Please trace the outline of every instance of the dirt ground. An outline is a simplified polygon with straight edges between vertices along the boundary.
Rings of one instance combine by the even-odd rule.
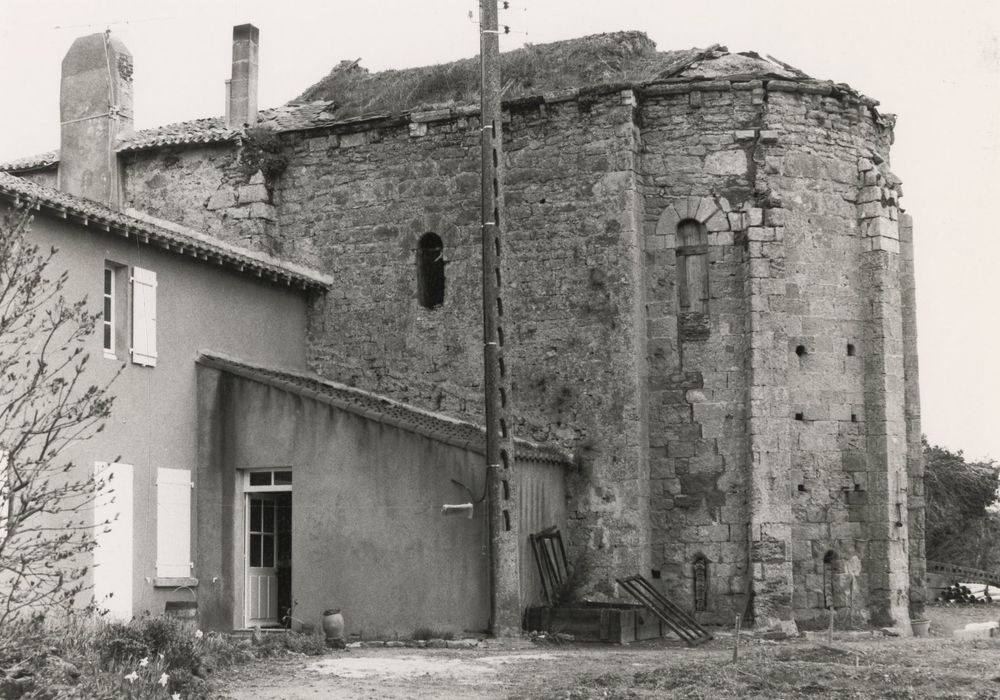
[[[366,647],[309,658],[294,656],[279,661],[270,660],[234,669],[220,678],[226,697],[235,700],[255,698],[293,700],[325,698],[418,699],[441,698],[561,698],[572,700],[599,698],[804,698],[818,695],[833,698],[968,698],[1000,700],[1000,638],[977,640],[952,640],[951,631],[968,623],[999,619],[1000,606],[935,606],[927,609],[932,631],[929,639],[895,638],[856,632],[836,632],[831,645],[824,634],[782,641],[741,638],[740,659],[733,663],[733,632],[718,630],[714,641],[696,648],[666,640],[623,646],[533,644],[529,642],[496,643],[469,650]]]

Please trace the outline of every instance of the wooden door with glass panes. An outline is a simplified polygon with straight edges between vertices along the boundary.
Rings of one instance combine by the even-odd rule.
[[[245,628],[283,625],[290,620],[291,611],[292,519],[292,472],[289,467],[273,469],[256,469],[244,471],[243,478],[245,525],[245,561],[244,624]]]

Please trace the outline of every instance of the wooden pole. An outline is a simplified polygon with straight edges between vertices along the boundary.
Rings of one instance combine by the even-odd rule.
[[[738,612],[735,616],[735,633],[734,638],[733,661],[735,664],[738,660],[739,646],[741,623],[741,616]]]
[[[491,630],[495,636],[517,636],[521,630],[518,503],[514,473],[514,456],[510,402],[510,379],[504,356],[504,307],[502,289],[504,206],[502,192],[503,157],[502,148],[502,116],[500,96],[499,34],[496,0],[481,0],[480,15],[481,57],[481,132],[482,158],[481,202],[484,359],[484,390],[486,425],[486,469],[490,540]]]

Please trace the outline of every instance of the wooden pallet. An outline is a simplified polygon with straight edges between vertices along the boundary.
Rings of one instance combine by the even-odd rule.
[[[689,645],[693,646],[712,640],[712,635],[699,625],[696,620],[654,588],[650,582],[640,575],[636,575],[623,579],[617,579],[618,583],[634,598],[641,604],[645,606],[662,621],[664,625]]]

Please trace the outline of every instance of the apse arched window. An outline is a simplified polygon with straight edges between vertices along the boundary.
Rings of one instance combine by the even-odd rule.
[[[707,232],[703,224],[693,219],[684,219],[677,225],[677,245],[676,250],[677,258],[679,310],[682,314],[687,313],[707,314],[708,310],[709,287],[708,282],[708,255]]]
[[[431,309],[441,306],[444,302],[445,290],[445,261],[443,255],[443,243],[440,237],[434,233],[426,233],[419,240],[416,254],[417,260],[417,294],[419,303],[424,307]]]
[[[698,554],[694,559],[692,568],[693,578],[694,610],[698,612],[708,610],[708,559],[702,554]]]

